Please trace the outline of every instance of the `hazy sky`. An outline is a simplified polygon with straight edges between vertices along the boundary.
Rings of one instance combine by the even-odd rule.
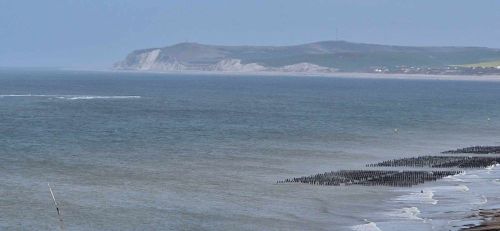
[[[416,0],[412,1],[398,0],[347,0],[341,1],[327,0],[323,1],[305,0],[301,1],[287,0],[202,0],[196,1],[180,0],[0,0],[0,66],[28,66],[91,67],[106,67],[122,58],[130,51],[135,49],[164,46],[186,41],[213,44],[285,45],[335,39],[338,27],[338,39],[357,42],[406,45],[443,45],[500,47],[500,0]]]

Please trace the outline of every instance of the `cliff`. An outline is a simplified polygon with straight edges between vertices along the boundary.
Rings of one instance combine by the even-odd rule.
[[[252,72],[267,71],[320,73],[340,71],[350,71],[365,72],[376,68],[415,67],[438,68],[453,65],[459,65],[500,60],[500,49],[477,47],[420,47],[400,46],[354,43],[343,41],[326,41],[292,46],[227,46],[207,45],[195,43],[182,43],[161,48],[153,48],[133,51],[123,60],[115,64],[114,68],[121,70],[160,71],[217,71],[240,72]]]

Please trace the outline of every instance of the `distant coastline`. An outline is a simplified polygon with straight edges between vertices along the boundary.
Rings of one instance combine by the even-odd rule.
[[[481,47],[419,47],[356,43],[337,40],[333,41],[324,41],[288,46],[235,46],[213,45],[194,43],[180,43],[169,46],[144,49],[131,51],[124,59],[115,63],[112,68],[118,70],[162,72],[216,73],[272,75],[280,75],[331,76],[342,77],[346,75],[356,77],[360,73],[368,73],[372,76],[388,76],[384,74],[405,75],[416,77],[429,76],[481,76],[500,75],[500,49]]]

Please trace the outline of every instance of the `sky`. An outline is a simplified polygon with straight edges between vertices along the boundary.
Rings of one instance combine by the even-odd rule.
[[[431,46],[479,46],[500,48],[500,0],[357,0],[208,0],[61,0],[0,0],[0,67],[61,67],[84,68],[105,68],[122,59],[131,51],[137,49],[166,46],[181,42],[193,42],[222,45],[289,45],[326,40],[343,40],[355,42],[400,45]]]

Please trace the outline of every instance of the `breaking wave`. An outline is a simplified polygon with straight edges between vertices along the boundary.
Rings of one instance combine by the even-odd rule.
[[[351,227],[352,230],[355,231],[382,231],[377,225],[375,222],[370,222],[366,221],[368,222],[367,224],[363,224],[352,226]]]
[[[499,165],[500,167],[500,164],[494,164],[492,165],[491,165],[487,167],[486,168],[486,172],[487,174],[491,174],[491,172],[493,169],[498,167]]]
[[[421,213],[420,210],[416,207],[404,207],[406,208],[398,209],[388,214],[390,215],[390,216],[407,219],[416,220],[425,220],[417,216]]]
[[[470,190],[468,186],[464,185],[460,185],[456,187],[461,191],[465,192]]]
[[[465,174],[467,173],[464,172],[454,175],[447,176],[442,179],[449,181],[453,181],[464,182],[464,180],[459,177],[466,175]]]

